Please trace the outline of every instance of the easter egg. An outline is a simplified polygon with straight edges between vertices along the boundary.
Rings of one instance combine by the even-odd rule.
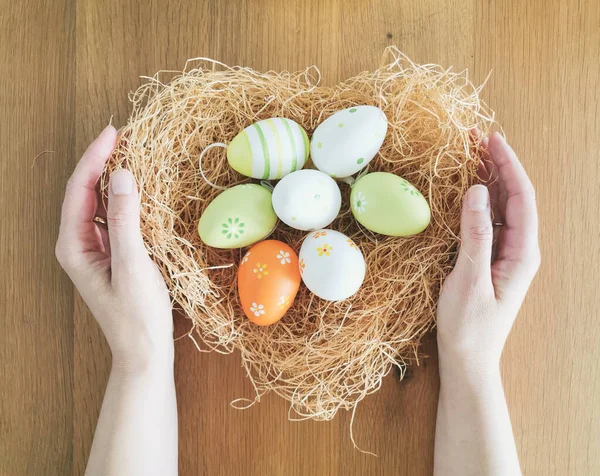
[[[284,118],[272,118],[257,122],[247,127],[233,138],[227,149],[228,162],[233,169],[246,176],[261,179],[278,179],[303,167],[308,157],[309,151],[309,144],[307,135],[303,128],[294,121]]]
[[[244,247],[257,242],[268,236],[277,224],[277,217],[272,207],[271,198],[271,192],[262,186],[255,184],[241,184],[226,190],[216,197],[207,207],[199,220],[198,231],[203,242],[212,247],[226,249]]]
[[[302,280],[309,290],[319,297],[326,300],[335,301],[346,299],[356,293],[362,284],[365,276],[366,268],[364,257],[356,244],[344,234],[328,229],[322,229],[310,234],[304,239],[299,255],[299,263]]]
[[[352,213],[358,222],[371,231],[390,236],[409,236],[422,232],[428,225],[430,221],[430,209],[426,200],[418,190],[406,180],[396,175],[382,172],[374,172],[361,177],[353,186],[350,197]]]
[[[238,272],[238,289],[241,305],[247,317],[257,325],[270,325],[280,320],[291,306],[299,288],[300,278],[297,255],[290,246],[280,241],[272,240],[266,240],[252,246],[242,259]]]
[[[363,168],[375,157],[385,138],[388,125],[387,118],[381,109],[373,106],[356,106],[335,113],[320,124],[313,133],[311,144],[311,154],[313,162],[318,169],[334,177],[346,177],[354,174]]]
[[[292,227],[301,230],[311,230],[323,228],[330,224],[338,215],[341,205],[341,196],[339,188],[336,182],[326,174],[317,170],[306,169],[294,172],[286,176],[275,186],[272,196],[273,207],[277,215],[283,222]]]

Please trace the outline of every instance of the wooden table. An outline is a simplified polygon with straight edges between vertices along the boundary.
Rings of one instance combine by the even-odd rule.
[[[543,264],[509,340],[503,359],[504,382],[524,473],[548,475],[600,474],[600,301],[599,188],[600,172],[600,4],[594,0],[477,1],[429,0],[192,1],[54,0],[50,2],[0,0],[0,155],[0,297],[2,374],[0,468],[3,475],[82,474],[109,371],[110,353],[95,322],[53,257],[64,185],[81,152],[111,118],[116,125],[124,125],[130,110],[126,95],[141,83],[139,75],[151,75],[159,69],[181,69],[189,57],[205,56],[258,69],[300,69],[316,63],[328,84],[377,66],[384,47],[395,44],[415,60],[469,69],[474,82],[481,82],[494,69],[484,94],[531,176],[538,193]],[[180,474],[320,475],[383,474],[424,475],[432,473],[434,428],[438,381],[434,336],[424,346],[430,356],[401,383],[391,374],[380,391],[359,407],[354,428],[358,444],[380,455],[376,458],[354,451],[349,436],[350,414],[342,413],[333,422],[287,422],[287,402],[270,396],[248,411],[233,410],[228,403],[236,397],[253,395],[237,356],[199,354],[188,339],[178,341],[176,365],[180,423]],[[184,332],[187,322],[178,320],[177,331]]]

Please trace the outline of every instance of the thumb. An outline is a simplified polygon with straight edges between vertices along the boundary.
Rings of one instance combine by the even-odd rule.
[[[111,252],[112,270],[117,269],[141,254],[141,252],[146,253],[140,231],[140,208],[137,187],[133,176],[128,170],[118,169],[111,174],[109,182],[109,194],[107,212],[107,221]]]
[[[489,193],[487,187],[483,185],[475,185],[467,191],[463,206],[461,221],[461,247],[455,269],[464,276],[487,279],[491,285],[491,263],[493,232],[489,201]]]

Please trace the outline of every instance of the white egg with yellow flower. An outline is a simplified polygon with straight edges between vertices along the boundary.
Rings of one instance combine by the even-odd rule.
[[[363,283],[366,271],[366,265],[362,253],[356,244],[348,236],[333,230],[323,229],[310,233],[304,240],[299,255],[299,264],[302,280],[309,290],[319,297],[326,300],[335,301],[346,299],[355,294]]]

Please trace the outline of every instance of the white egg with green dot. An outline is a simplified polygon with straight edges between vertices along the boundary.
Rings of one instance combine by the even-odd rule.
[[[350,198],[352,212],[357,221],[370,231],[390,236],[410,236],[422,232],[430,224],[430,208],[425,198],[414,186],[401,177],[390,173],[380,172],[375,172],[363,176],[356,181],[352,187]]]
[[[335,113],[320,124],[313,133],[311,141],[311,156],[316,168],[333,177],[348,177],[363,169],[376,155],[384,141],[387,131],[388,124],[386,116],[380,108],[373,106],[355,106]]]
[[[275,186],[272,196],[273,207],[278,217],[289,226],[301,230],[313,230],[326,227],[337,217],[341,206],[341,194],[337,183],[328,175],[317,170],[307,169],[294,172],[286,176]]]

